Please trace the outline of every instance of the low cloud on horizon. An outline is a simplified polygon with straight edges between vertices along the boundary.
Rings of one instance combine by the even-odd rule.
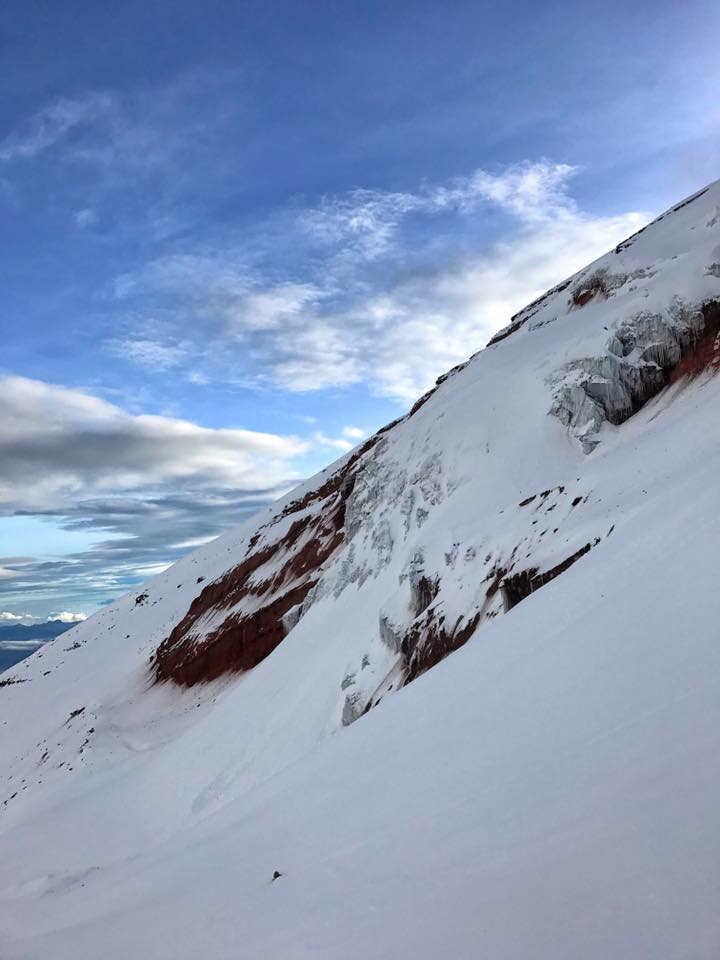
[[[39,622],[47,622],[76,623],[81,622],[87,619],[87,614],[80,612],[63,611],[52,613],[45,618],[36,617],[28,613],[18,614],[8,611],[0,611],[0,627],[5,624],[19,624],[32,626]]]

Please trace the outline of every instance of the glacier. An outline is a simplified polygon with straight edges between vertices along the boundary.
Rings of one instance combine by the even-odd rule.
[[[614,957],[714,960],[720,947],[718,899],[720,754],[720,601],[716,587],[720,537],[717,485],[720,463],[720,181],[697,193],[515,316],[489,344],[443,378],[411,411],[281,500],[68,632],[0,678],[0,956],[5,960],[106,960],[265,957],[354,959],[367,957],[605,960]]]

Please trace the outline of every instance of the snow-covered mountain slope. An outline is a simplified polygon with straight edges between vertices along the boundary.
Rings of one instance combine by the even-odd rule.
[[[3,960],[268,957],[349,959],[379,957],[605,960],[609,957],[715,960],[720,949],[720,755],[720,599],[716,588],[720,535],[716,490],[720,463],[720,182],[677,207],[515,317],[487,348],[448,375],[404,417],[278,503],[61,637],[2,679],[0,701],[0,954]]]

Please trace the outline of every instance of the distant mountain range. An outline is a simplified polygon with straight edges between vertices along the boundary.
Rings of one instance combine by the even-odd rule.
[[[0,672],[8,669],[34,652],[37,648],[33,642],[38,641],[45,642],[58,636],[77,624],[54,620],[29,625],[16,623],[0,624]]]

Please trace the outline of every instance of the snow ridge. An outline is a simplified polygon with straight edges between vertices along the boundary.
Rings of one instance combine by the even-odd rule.
[[[267,509],[46,646],[0,682],[0,941],[3,960],[108,960],[260,957],[321,958],[488,956],[502,960],[638,957],[715,960],[720,935],[715,896],[718,856],[720,609],[716,586],[720,521],[716,493],[720,459],[720,182],[682,203],[522,311],[481,351],[447,375],[405,416]]]

